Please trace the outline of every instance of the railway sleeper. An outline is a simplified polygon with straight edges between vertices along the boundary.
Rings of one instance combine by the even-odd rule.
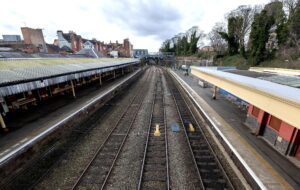
[[[162,165],[166,167],[165,164],[166,166],[166,159],[156,158],[150,158],[152,159],[147,159],[145,163],[146,164],[158,164]]]
[[[149,159],[157,157],[158,158],[165,158],[166,156],[165,152],[161,151],[154,151],[152,152],[147,152],[147,158],[149,158]]]
[[[103,160],[95,160],[95,166],[100,166],[98,167],[102,169],[100,170],[109,170],[109,168],[108,164],[104,165],[103,164]]]
[[[161,126],[162,125],[164,125],[164,120],[161,118],[152,118],[151,123],[152,123],[156,125],[157,124]],[[155,126],[151,126],[154,127],[155,129]]]
[[[205,185],[206,189],[229,189],[227,183],[226,184],[225,180],[215,181],[216,180],[207,179],[203,179],[204,187]]]
[[[102,150],[102,152],[111,152],[118,151],[119,147],[113,146],[104,146]]]
[[[222,172],[219,168],[213,169],[207,170],[209,169],[200,168],[199,171],[205,173],[209,172],[216,173],[221,173]]]
[[[214,159],[214,157],[203,157],[205,158],[199,157],[197,157],[195,158],[197,163],[199,162],[200,163],[214,163],[214,165],[217,165]]]
[[[166,167],[160,164],[147,164],[146,166],[145,164],[144,170],[145,172],[150,171],[165,171],[166,169]]]
[[[197,161],[199,160],[203,161],[210,162],[214,161],[214,156],[211,154],[204,155],[200,154],[195,154],[195,157]]]
[[[99,166],[95,164],[93,163],[101,163],[101,166],[104,166],[105,169],[107,166],[110,167],[112,160],[110,159],[101,158],[99,159],[97,160],[99,161],[92,163],[92,167],[94,165]]]
[[[87,187],[87,186],[94,185],[99,185],[100,184],[99,179],[86,178],[82,180],[80,185],[79,186],[78,190],[79,189],[83,189]],[[81,187],[83,188],[80,188]]]
[[[218,169],[218,166],[214,163],[201,162],[197,162],[197,167],[198,165],[199,169],[204,169],[211,170]]]
[[[165,153],[165,147],[163,146],[153,146],[149,145],[151,146],[148,145],[147,150],[147,152],[160,151],[164,151]]]
[[[206,144],[201,143],[203,144],[197,144],[197,142],[193,143],[191,143],[191,146],[194,151],[194,149],[197,150],[209,150],[208,145]]]
[[[198,149],[194,149],[193,152],[194,155],[199,155],[197,154],[201,155],[205,155],[204,156],[208,155],[212,155],[211,154],[210,150],[206,149],[207,150]]]
[[[226,183],[226,181],[221,173],[207,172],[203,172],[202,174],[201,172],[201,177],[204,179],[208,179],[213,180],[217,183],[223,182],[221,183]]]
[[[112,150],[118,149],[121,143],[122,142],[107,142],[105,145],[105,147],[108,147],[110,149],[114,149]]]
[[[153,139],[155,138],[150,138],[148,144],[151,146],[161,146],[165,145],[165,142],[163,138],[157,138]]]
[[[149,141],[153,138],[160,140],[162,139],[163,141],[165,133],[162,131],[160,131],[161,136],[160,134],[160,136],[156,136],[155,137],[154,132],[155,131],[151,132],[149,136],[152,138],[149,138]]]
[[[97,159],[104,159],[108,158],[113,157],[117,154],[118,149],[111,149],[113,150],[108,150],[102,151],[97,155]]]
[[[146,171],[148,172],[144,172],[143,181],[158,181],[165,182],[167,181],[166,172],[164,171],[165,172],[159,171]]]
[[[199,140],[203,139],[203,136],[201,135],[194,135],[193,133],[189,133],[188,135],[189,139],[194,140]]]
[[[154,181],[147,181],[149,182],[144,182],[142,186],[142,189],[145,190],[166,190],[167,188],[166,182]]]
[[[114,159],[116,155],[116,153],[108,152],[110,153],[101,153],[100,152],[99,157],[101,157],[101,159]]]

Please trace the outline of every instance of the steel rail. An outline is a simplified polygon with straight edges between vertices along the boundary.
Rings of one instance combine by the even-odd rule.
[[[235,189],[232,184],[222,165],[219,160],[216,154],[204,133],[203,129],[199,126],[201,126],[197,120],[186,100],[184,96],[181,91],[177,88],[175,83],[172,81],[173,82],[172,84],[170,80],[169,82],[169,86],[173,86],[175,90],[177,90],[184,103],[190,114],[195,123],[196,123],[197,127],[204,138],[205,142],[208,146],[210,151],[213,155],[213,156],[219,167],[222,171],[223,176],[225,177],[226,181],[229,186],[230,189]],[[199,170],[198,165],[196,161],[195,155],[194,155],[190,140],[189,136],[188,136],[186,128],[182,117],[182,113],[180,111],[178,103],[177,104],[178,98],[177,101],[173,90],[171,90],[172,94],[176,107],[178,114],[180,118],[181,123],[184,129],[184,131],[188,144],[193,160],[194,163],[197,169],[197,171],[201,184],[202,189],[206,189],[202,179],[203,179]],[[169,79],[172,80],[171,76],[168,74]]]
[[[166,121],[166,115],[164,95],[164,90],[162,80],[163,73],[162,73],[161,69],[159,70],[160,74],[160,81],[158,78],[158,80],[155,87],[155,94],[152,103],[152,109],[150,115],[148,129],[146,142],[144,151],[142,164],[141,168],[139,181],[137,189],[139,190],[143,188],[142,186],[143,180],[143,176],[145,169],[145,164],[147,157],[147,153],[149,142],[151,132],[151,128],[152,128],[154,124],[153,121],[154,110],[155,104],[157,100],[157,90],[158,82],[162,83],[161,84],[162,107],[163,111],[163,115],[164,131],[165,152],[166,170],[166,189],[170,189],[170,179],[169,175],[168,148],[167,132]]]
[[[90,167],[91,165],[99,154],[100,152],[103,148],[106,143],[111,137],[111,136],[115,130],[119,125],[121,121],[124,117],[137,98],[142,92],[145,92],[142,90],[138,90],[138,91],[133,98],[126,108],[125,110],[118,119],[117,123],[115,125],[108,135],[103,143],[98,148],[96,151],[96,152],[93,157],[87,165],[79,177],[76,181],[72,188],[72,190],[76,189],[79,185],[87,171]],[[112,164],[109,170],[109,175],[118,155],[124,143],[133,124],[137,115],[138,111],[139,110],[141,106],[143,101],[141,100],[139,104],[139,106],[132,120],[124,138],[120,146],[119,147],[117,154],[114,159]],[[150,72],[148,72],[148,73],[145,80],[147,81],[150,75]],[[107,175],[104,181],[107,182],[108,177]],[[101,189],[106,185],[104,184],[102,184]],[[144,84],[143,89],[147,88],[145,86]]]

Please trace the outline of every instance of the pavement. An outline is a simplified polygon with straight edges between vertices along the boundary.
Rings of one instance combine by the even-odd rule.
[[[21,118],[16,118],[8,123],[13,125],[18,124],[17,128],[13,132],[9,132],[6,134],[0,136],[0,164],[6,160],[18,151],[33,143],[36,139],[40,138],[48,132],[58,126],[76,113],[80,111],[87,106],[102,98],[108,91],[114,89],[120,85],[129,78],[138,72],[137,71],[124,77],[119,78],[106,84],[100,88],[91,88],[75,95],[78,97],[74,99],[65,100],[62,96],[62,102],[58,102],[53,105],[48,105],[43,108],[49,110],[40,110],[42,109],[31,110],[30,114],[27,115]],[[22,127],[20,127],[20,123],[22,123]]]
[[[208,88],[203,88],[198,85],[199,79],[194,76],[184,76],[184,72],[176,70],[178,71],[173,71],[173,74],[189,94],[193,98],[214,124],[217,129],[226,142],[228,142],[232,148],[236,152],[249,168],[250,173],[253,172],[253,177],[257,179],[262,189],[300,189],[300,171],[299,167],[285,156],[278,152],[265,141],[262,137],[258,137],[252,134],[250,129],[244,125],[244,120],[245,122],[247,112],[238,107],[234,104],[230,102],[222,96],[218,96],[216,101],[212,99],[212,89]]]

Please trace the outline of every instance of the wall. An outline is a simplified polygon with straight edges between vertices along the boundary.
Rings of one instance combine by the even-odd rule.
[[[3,37],[3,41],[6,42],[21,42],[21,38],[20,35],[2,35]]]
[[[188,56],[190,57],[176,57],[176,61],[177,67],[180,67],[182,65],[187,65],[204,66],[213,66],[213,61],[211,60],[203,59],[196,57]]]
[[[40,49],[40,52],[47,53],[47,49],[43,34],[42,29],[34,29],[26,27],[22,27],[21,29],[23,36],[25,45],[26,44],[32,44]]]
[[[65,46],[71,49],[72,49],[71,46],[71,45],[63,36],[61,31],[57,31],[57,34],[59,43],[58,43],[60,48],[61,48]]]
[[[129,41],[129,39],[124,39],[123,45],[124,47],[125,55],[123,56],[127,57],[131,57],[131,53],[132,49],[131,51],[131,45]]]
[[[299,144],[299,139],[294,138],[297,134],[297,129],[283,121],[276,118],[275,117],[270,115],[268,119],[267,127],[266,128],[263,135],[266,139],[271,144],[281,153],[287,155],[294,155],[294,153],[292,149]],[[277,122],[271,122],[272,118],[273,118],[277,119]]]

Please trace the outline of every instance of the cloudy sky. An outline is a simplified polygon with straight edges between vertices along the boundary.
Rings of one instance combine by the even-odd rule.
[[[192,26],[197,26],[205,32],[209,32],[215,22],[224,21],[224,15],[231,10],[236,8],[240,5],[245,5],[266,4],[271,0],[169,0],[71,0],[7,0],[1,2],[0,21],[0,38],[2,38],[2,34],[17,34],[21,35],[20,27],[24,26],[44,29],[44,33],[47,43],[52,43],[56,36],[56,30],[62,30],[65,32],[72,30],[86,38],[95,38],[101,41],[109,42],[118,40],[120,42],[125,38],[129,38],[135,48],[146,48],[152,51],[157,51],[164,40],[171,37],[180,32],[184,32]]]

